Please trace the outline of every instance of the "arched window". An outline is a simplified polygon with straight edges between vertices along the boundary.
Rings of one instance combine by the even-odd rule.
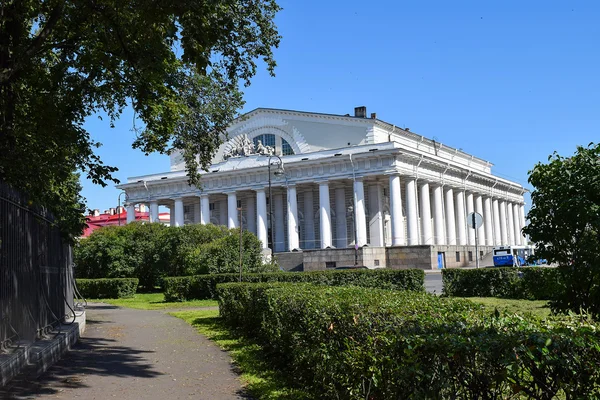
[[[293,155],[294,153],[293,149],[292,148],[288,142],[284,139],[282,139],[282,155]]]
[[[254,145],[257,146],[259,139],[263,145],[273,147],[275,150],[275,154],[280,155],[293,155],[294,151],[290,144],[284,139],[279,136],[272,134],[262,134],[257,136],[253,138]]]
[[[263,135],[256,136],[253,140],[255,146],[259,145],[258,144],[259,139],[264,146],[269,146],[275,148],[276,144],[276,142],[275,135],[271,134],[261,134]]]

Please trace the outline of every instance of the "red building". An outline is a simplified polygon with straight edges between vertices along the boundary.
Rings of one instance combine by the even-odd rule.
[[[87,237],[94,231],[104,226],[117,225],[126,225],[127,221],[127,210],[123,207],[116,208],[111,208],[102,213],[97,209],[93,210],[91,214],[85,217],[87,226],[84,230],[82,237]],[[141,207],[135,209],[135,221],[149,221],[149,209],[145,206],[141,205]],[[170,214],[167,212],[159,214],[159,221],[165,224],[169,224],[170,220]]]

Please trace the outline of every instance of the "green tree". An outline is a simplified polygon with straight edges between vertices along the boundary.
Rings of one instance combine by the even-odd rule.
[[[274,0],[230,0],[208,1],[186,0],[3,0],[0,4],[0,155],[0,179],[25,192],[33,199],[58,213],[71,211],[56,208],[51,194],[76,171],[81,171],[94,182],[102,185],[117,180],[112,177],[115,167],[105,165],[93,151],[101,144],[93,141],[84,127],[85,119],[98,112],[107,114],[111,125],[127,106],[131,106],[143,126],[135,128],[137,137],[132,146],[146,153],[157,152],[164,153],[174,149],[182,152],[192,184],[199,184],[198,168],[206,169],[228,126],[243,104],[240,84],[248,85],[257,70],[257,60],[262,59],[271,75],[275,66],[273,51],[280,39],[273,21],[279,7]]]
[[[556,311],[579,310],[585,309],[600,317],[600,152],[600,144],[589,143],[588,147],[578,147],[576,153],[570,157],[563,157],[555,153],[549,157],[547,164],[538,163],[529,174],[529,182],[535,189],[532,193],[532,207],[528,215],[529,225],[523,230],[537,247],[537,255],[559,265],[562,277],[562,289],[553,305]]]

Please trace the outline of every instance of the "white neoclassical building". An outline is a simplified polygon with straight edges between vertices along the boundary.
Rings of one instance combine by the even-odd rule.
[[[170,225],[208,223],[239,227],[254,232],[262,242],[265,249],[272,248],[287,269],[317,269],[352,264],[357,256],[359,264],[372,266],[436,268],[440,266],[465,266],[474,260],[476,235],[481,256],[489,252],[492,246],[526,244],[521,232],[525,222],[523,187],[517,183],[492,175],[490,162],[378,119],[374,113],[368,118],[365,107],[357,107],[353,116],[259,108],[238,119],[228,130],[228,139],[219,149],[208,172],[202,174],[202,188],[189,186],[182,158],[176,153],[171,155],[171,170],[162,173],[129,178],[127,183],[118,187],[127,192],[128,217],[136,204],[149,204],[151,220],[156,220],[160,205],[170,208]],[[467,226],[466,216],[474,210],[483,216],[483,224],[477,233]],[[269,162],[271,187],[269,196]]]

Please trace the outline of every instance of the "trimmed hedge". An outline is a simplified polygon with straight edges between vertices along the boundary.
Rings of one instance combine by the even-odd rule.
[[[83,297],[96,299],[109,298],[113,299],[133,297],[136,293],[139,282],[137,278],[115,278],[111,279],[77,279],[76,282],[80,293]]]
[[[468,297],[494,297],[516,299],[541,300],[551,300],[560,290],[560,277],[556,268],[542,267],[526,267],[520,268],[508,267],[506,268],[460,269],[448,269],[442,270],[443,292],[445,296]]]
[[[599,326],[578,319],[541,321],[534,318],[493,314],[467,300],[437,297],[424,293],[405,291],[390,291],[352,287],[327,287],[311,285],[229,283],[218,286],[221,317],[227,325],[254,339],[263,347],[265,356],[295,385],[317,398],[364,399],[432,398],[436,399],[553,398],[595,398],[600,395],[600,348]]]
[[[243,274],[243,282],[294,282],[298,283],[307,282],[324,285],[335,286],[344,286],[351,285],[384,289],[403,290],[424,291],[424,271],[416,269],[398,270],[376,269],[378,270],[345,270],[298,272],[285,272],[254,274]],[[194,299],[216,299],[216,288],[218,283],[239,282],[239,274],[210,274],[185,277],[164,278],[163,285],[166,301],[184,301]]]

